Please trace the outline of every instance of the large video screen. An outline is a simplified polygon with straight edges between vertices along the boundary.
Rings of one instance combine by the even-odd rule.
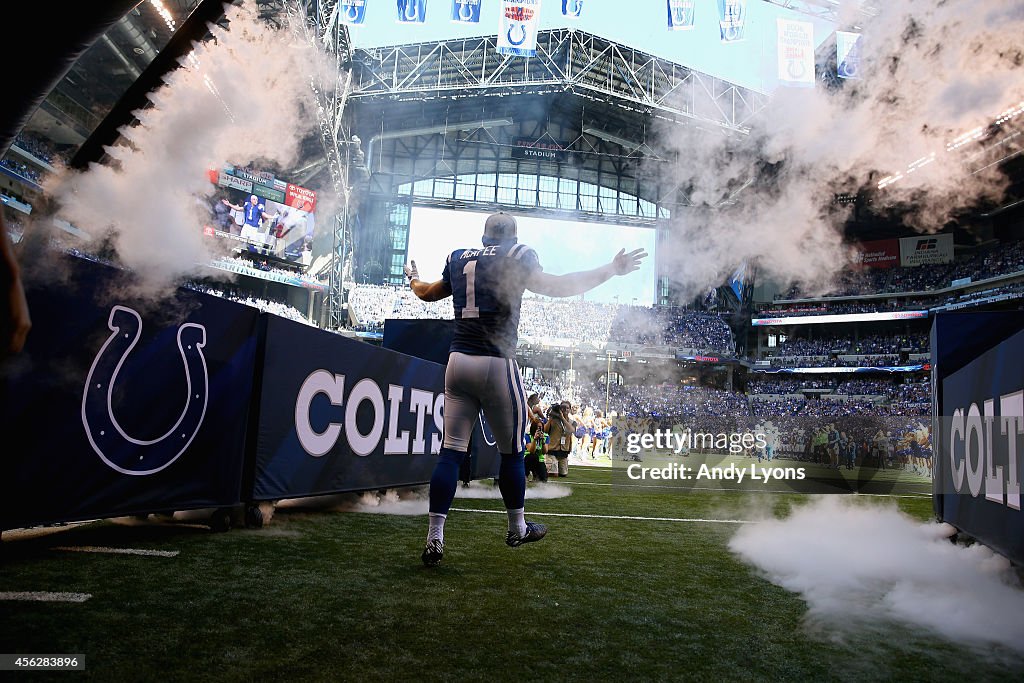
[[[616,277],[586,294],[585,300],[607,303],[650,305],[655,301],[656,279],[655,252],[656,238],[655,229],[600,223],[568,221],[517,215],[519,242],[535,249],[546,273],[559,274],[592,269],[608,263],[620,249],[644,248],[650,256],[643,262],[640,270],[625,277]],[[484,222],[489,214],[485,213],[413,206],[409,235],[408,258],[416,261],[421,277],[426,280],[439,280],[448,255],[457,248],[480,247]]]
[[[227,166],[222,169],[209,171],[209,180],[218,187],[209,201],[211,221],[205,228],[206,234],[236,241],[239,249],[259,255],[272,257],[308,267],[312,260],[312,245],[315,228],[316,192],[277,178],[271,173],[245,168]]]

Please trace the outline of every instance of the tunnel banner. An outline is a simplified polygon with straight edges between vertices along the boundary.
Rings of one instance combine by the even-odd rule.
[[[937,440],[934,486],[936,510],[941,518],[1017,562],[1024,561],[1024,513],[1021,509],[1021,480],[1024,475],[1024,362],[1019,351],[1024,345],[1024,315],[1017,313],[949,314],[938,317],[933,332],[940,331],[936,373],[932,375],[938,391],[934,432]]]
[[[444,366],[268,315],[252,491],[253,500],[268,500],[351,491],[379,489],[428,483],[441,442],[444,391]],[[479,425],[473,444],[478,448],[492,448],[493,439]]]
[[[28,281],[26,290],[34,325],[24,351],[0,367],[4,404],[0,424],[6,443],[0,464],[2,500],[0,523],[6,528],[170,510],[230,506],[240,501],[246,429],[256,354],[257,311],[216,297],[181,289],[158,301],[148,301],[129,294],[130,275],[83,259],[65,258],[47,267],[62,274],[59,282]]]

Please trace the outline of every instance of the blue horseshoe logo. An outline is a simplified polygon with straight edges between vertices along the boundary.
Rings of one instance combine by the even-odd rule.
[[[479,413],[478,418],[485,443],[490,446],[496,446],[497,444],[495,437],[484,417],[482,410]]]
[[[527,34],[524,24],[514,23],[510,25],[507,35],[508,40],[511,45],[516,46],[523,44],[526,40]],[[512,36],[513,30],[517,28],[522,32],[522,37],[518,40],[513,39]]]
[[[344,9],[346,21],[353,22],[358,20],[359,14],[359,9],[356,5],[352,4],[347,4]]]
[[[459,18],[464,21],[470,21],[473,17],[473,11],[471,7],[468,3],[464,2],[460,3],[458,13]]]
[[[153,474],[164,469],[174,462],[191,444],[204,420],[208,402],[208,373],[203,349],[206,344],[206,327],[192,323],[182,324],[177,333],[177,343],[186,375],[188,392],[183,410],[172,428],[161,437],[148,441],[136,439],[125,433],[113,414],[112,405],[113,389],[122,366],[140,338],[142,323],[139,312],[116,304],[111,310],[107,323],[111,333],[94,360],[87,377],[82,404],[82,420],[88,439],[94,450],[107,465],[120,473],[139,476]]]
[[[419,8],[417,0],[407,0],[403,9],[403,16],[406,21],[417,21],[419,14]]]
[[[800,79],[804,77],[807,71],[803,62],[794,60],[790,60],[787,67],[788,74],[791,78]]]
[[[567,0],[566,5],[566,13],[571,16],[578,17],[581,12],[581,7],[582,3],[581,0]]]

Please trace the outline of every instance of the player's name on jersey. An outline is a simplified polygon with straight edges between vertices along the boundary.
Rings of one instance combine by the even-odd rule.
[[[497,252],[498,246],[488,246],[481,249],[466,249],[460,257],[460,259],[466,259],[475,258],[481,256],[498,256]]]

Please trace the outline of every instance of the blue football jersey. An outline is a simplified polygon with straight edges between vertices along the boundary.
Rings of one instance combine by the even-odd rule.
[[[541,269],[537,253],[523,243],[456,250],[449,255],[442,277],[453,293],[455,329],[451,350],[467,354],[514,358],[522,297],[530,276]]]

